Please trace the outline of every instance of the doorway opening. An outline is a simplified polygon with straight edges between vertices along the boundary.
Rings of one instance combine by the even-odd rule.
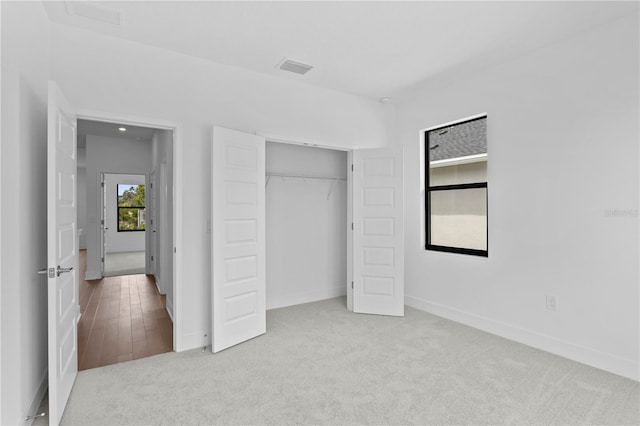
[[[150,204],[147,210],[147,194],[151,195],[155,190],[147,191],[146,174],[120,174],[102,173],[101,185],[103,205],[101,220],[103,235],[103,276],[115,276],[145,274],[146,270],[147,243],[146,232],[148,219],[155,207]]]
[[[81,316],[78,325],[78,366],[80,370],[136,359],[174,350],[175,345],[174,306],[174,269],[173,176],[174,130],[170,128],[158,128],[119,122],[79,118],[78,123],[78,227],[80,255],[79,300]]]
[[[266,310],[343,296],[347,295],[348,269],[348,213],[348,151],[266,141]]]

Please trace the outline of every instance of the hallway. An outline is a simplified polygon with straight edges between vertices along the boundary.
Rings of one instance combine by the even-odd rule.
[[[107,277],[100,280],[85,281],[86,259],[86,250],[80,250],[79,301],[82,315],[78,325],[78,370],[84,370],[173,351],[173,324],[165,308],[165,297],[159,294],[153,277],[142,274]]]

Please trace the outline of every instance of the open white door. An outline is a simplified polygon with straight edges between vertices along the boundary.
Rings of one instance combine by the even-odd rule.
[[[158,225],[154,229],[158,230],[159,237],[157,242],[159,249],[157,255],[157,266],[158,264],[162,294],[166,294],[168,290],[172,285],[173,279],[168,272],[170,269],[167,264],[172,260],[169,254],[171,252],[169,240],[170,231],[168,218],[169,218],[167,171],[167,164],[164,162],[160,164],[158,189],[156,192],[156,221]]]
[[[77,203],[76,196],[77,158],[76,135],[77,121],[75,112],[69,106],[55,82],[50,81],[48,96],[48,120],[47,221],[48,303],[48,362],[49,394],[49,420],[51,425],[57,425],[61,419],[77,373],[78,263],[77,236]]]
[[[265,333],[266,329],[266,313],[265,290],[266,277],[265,264],[265,138],[215,126],[213,130],[212,161],[212,328],[212,351],[217,352]]]
[[[150,175],[149,179],[150,183],[146,193],[148,197],[148,203],[149,207],[147,212],[149,239],[149,243],[147,247],[147,257],[148,267],[146,273],[155,275],[157,283],[160,278],[160,272],[158,267],[157,250],[157,197],[156,193],[158,189],[156,171],[154,170]]]
[[[404,316],[404,257],[403,226],[403,161],[401,149],[390,148],[386,149],[353,150],[353,311],[359,313],[399,316]]]
[[[101,273],[100,277],[105,277],[105,264],[107,252],[107,232],[108,228],[107,223],[107,182],[105,173],[101,173],[101,234],[100,232],[101,240]]]

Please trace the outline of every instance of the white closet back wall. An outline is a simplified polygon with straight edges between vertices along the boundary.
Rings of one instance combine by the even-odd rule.
[[[266,168],[267,172],[266,195],[266,277],[266,308],[271,309],[346,295],[347,282],[347,153],[334,150],[267,142],[266,147]]]

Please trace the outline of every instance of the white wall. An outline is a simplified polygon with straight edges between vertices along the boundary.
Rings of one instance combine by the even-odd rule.
[[[413,306],[622,375],[638,379],[639,339],[639,234],[638,217],[639,193],[638,67],[639,59],[638,14],[487,69],[472,69],[454,75],[464,78],[441,78],[406,92],[398,101],[399,134],[406,151],[406,302]],[[487,111],[488,117],[489,258],[423,251],[423,197],[421,187],[420,129]],[[557,296],[557,312],[548,311],[545,306],[545,295]]]
[[[107,243],[107,253],[111,253],[137,251],[145,251],[146,241],[146,235],[144,231],[136,232],[118,232],[117,184],[129,184],[146,185],[146,175],[134,174],[105,174],[107,192],[106,203],[107,225],[108,229],[106,233]]]
[[[87,135],[86,147],[87,157],[87,178],[86,182],[87,192],[87,223],[86,227],[87,247],[87,266],[86,275],[87,279],[100,278],[101,231],[100,222],[101,215],[100,208],[100,198],[102,194],[99,185],[101,173],[130,174],[148,174],[151,168],[152,160],[151,142],[119,138],[109,138],[101,136]],[[112,237],[106,241],[111,246]],[[144,248],[144,234],[141,233],[143,244]]]
[[[173,223],[173,206],[174,202],[173,183],[174,162],[173,157],[173,130],[156,130],[152,141],[153,163],[152,169],[156,171],[156,202],[157,208],[156,215],[157,225],[155,253],[157,257],[156,262],[157,267],[155,275],[158,286],[166,296],[166,308],[173,319],[173,245],[173,234],[174,230]],[[164,178],[160,178],[163,172],[165,174]]]
[[[395,108],[376,101],[228,66],[77,29],[52,24],[52,72],[73,105],[80,110],[101,111],[173,121],[181,124],[182,175],[176,177],[183,183],[176,190],[182,192],[184,211],[181,225],[183,245],[177,242],[177,255],[183,262],[179,285],[182,292],[176,295],[177,346],[179,350],[198,347],[210,341],[210,234],[206,232],[210,222],[210,148],[212,128],[215,124],[251,133],[256,132],[286,139],[302,139],[333,146],[382,146],[395,135]]]
[[[347,240],[347,181],[332,182],[327,180],[304,179],[271,176],[266,187],[266,277],[266,305],[268,309],[321,300],[346,294],[347,272]],[[271,172],[298,176],[347,177],[347,152],[276,143],[266,143],[266,163],[267,175]]]
[[[7,425],[24,424],[26,415],[37,410],[47,384],[47,279],[35,271],[47,267],[46,244],[46,195],[47,81],[49,65],[48,39],[49,35],[48,21],[41,4],[1,2],[1,103],[1,179],[2,207],[0,227],[2,236],[0,248],[1,269],[0,282],[1,303],[0,310],[1,339],[0,358],[0,424]]]

